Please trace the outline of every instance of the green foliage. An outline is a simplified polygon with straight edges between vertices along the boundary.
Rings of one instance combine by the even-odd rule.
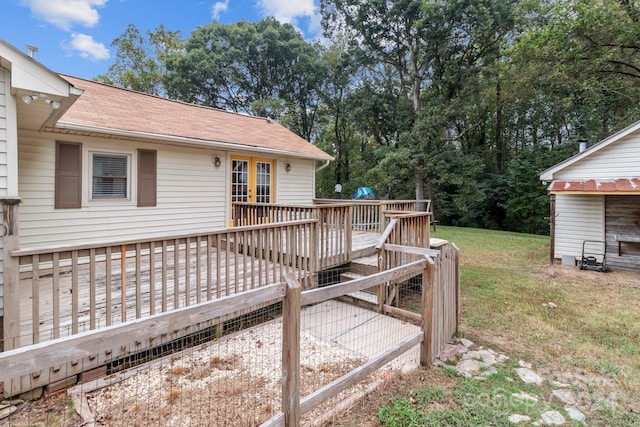
[[[420,416],[414,409],[408,398],[401,397],[401,398],[394,399],[388,404],[383,406],[378,412],[378,418],[384,426],[393,427],[400,427],[419,426]]]
[[[443,389],[436,387],[426,387],[428,388],[421,389],[415,392],[414,396],[417,402],[422,405],[428,405],[432,403],[438,402],[439,403],[444,401],[445,397],[445,392]]]
[[[110,66],[106,74],[97,76],[96,80],[109,84],[155,95],[163,95],[165,91],[162,82],[166,70],[165,66],[168,56],[181,52],[183,44],[179,31],[166,31],[163,25],[159,25],[154,32],[148,30],[146,39],[133,24],[129,24],[126,30],[110,44],[117,48],[116,55],[116,62]]]
[[[240,21],[234,24],[222,24],[215,22],[195,29],[185,43],[185,51],[171,56],[167,61],[167,72],[164,81],[169,96],[189,102],[262,116],[269,116],[286,124],[295,132],[307,139],[312,138],[315,119],[320,100],[319,90],[324,80],[325,66],[320,60],[321,47],[317,44],[306,42],[292,25],[280,23],[273,18],[266,18],[258,22]]]

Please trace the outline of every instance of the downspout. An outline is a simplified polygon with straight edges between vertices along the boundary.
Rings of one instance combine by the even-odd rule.
[[[325,163],[316,169],[313,178],[313,187],[314,191],[313,196],[314,194],[314,201],[316,197],[316,192],[315,194],[316,188],[316,174],[325,168],[330,165],[331,160],[326,160]]]
[[[315,173],[319,172],[325,168],[328,167],[331,161],[332,160],[326,160],[326,162],[322,165],[316,169]]]

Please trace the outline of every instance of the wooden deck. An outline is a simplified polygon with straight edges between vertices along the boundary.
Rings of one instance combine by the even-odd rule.
[[[422,212],[386,212],[381,204],[360,204],[356,207],[343,203],[308,207],[258,206],[242,205],[233,216],[241,224],[228,229],[183,235],[56,247],[20,249],[15,235],[5,236],[4,352],[37,343],[37,348],[48,348],[47,341],[64,342],[79,334],[108,334],[123,327],[135,330],[135,338],[126,335],[121,341],[135,343],[127,346],[116,345],[113,336],[98,356],[83,355],[81,360],[72,359],[47,371],[38,372],[12,383],[12,389],[25,391],[104,365],[107,361],[133,355],[199,332],[216,334],[223,322],[244,315],[236,310],[221,317],[200,310],[210,302],[240,298],[283,286],[285,276],[298,281],[304,290],[317,289],[319,272],[349,264],[355,259],[367,257],[382,270],[393,270],[418,257],[430,256],[429,214]],[[394,290],[377,295],[378,311],[392,310]],[[357,286],[371,287],[368,279],[355,279]],[[405,277],[394,273],[386,287]],[[266,299],[263,306],[274,304],[278,299]],[[154,325],[144,330],[137,329],[140,324]],[[191,313],[188,318],[182,318],[182,313]],[[252,305],[252,310],[263,308]]]
[[[294,268],[299,276],[308,273],[286,263],[263,259],[243,253],[238,253],[232,238],[229,246],[213,247],[207,252],[206,242],[192,243],[189,250],[183,244],[177,253],[171,248],[156,248],[153,260],[149,250],[142,251],[141,256],[128,256],[124,270],[125,291],[122,293],[123,273],[121,258],[118,253],[107,267],[106,256],[96,257],[94,262],[79,263],[75,279],[70,263],[60,266],[56,285],[52,268],[46,269],[40,268],[35,290],[32,273],[24,273],[20,281],[20,335],[19,346],[27,345],[100,328],[151,315],[215,299],[279,282],[283,270]],[[379,233],[357,231],[353,233],[352,256],[374,253]],[[333,248],[337,256],[338,244],[324,242],[328,247]],[[33,318],[39,319],[39,326],[34,330]],[[40,303],[34,309],[34,302],[38,298]],[[334,232],[331,236],[335,242],[338,237]],[[286,229],[282,236],[286,242]],[[282,252],[287,255],[287,247]]]

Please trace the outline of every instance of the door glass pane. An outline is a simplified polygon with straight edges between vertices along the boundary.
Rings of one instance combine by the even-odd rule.
[[[256,203],[271,203],[271,162],[266,162],[256,161]]]
[[[249,168],[249,162],[245,160],[232,160],[232,202],[248,202],[249,200],[248,174]]]

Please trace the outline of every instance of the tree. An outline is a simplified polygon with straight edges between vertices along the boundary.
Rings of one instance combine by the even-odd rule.
[[[412,129],[412,137],[402,139],[409,145],[402,148],[412,153],[415,178],[416,198],[424,198],[424,184],[428,177],[426,160],[444,140],[453,138],[456,130],[455,119],[465,115],[463,103],[455,102],[464,90],[466,84],[477,78],[479,68],[496,57],[495,50],[510,27],[510,16],[513,2],[492,0],[474,1],[469,0],[453,1],[435,0],[429,1],[407,0],[390,1],[382,0],[363,1],[357,0],[322,0],[323,24],[327,35],[331,36],[336,29],[348,32],[357,47],[371,60],[387,64],[394,70],[397,90],[413,102],[413,108],[418,120],[429,122],[418,131],[416,124]]]
[[[170,96],[188,102],[278,119],[304,138],[312,139],[315,116],[319,101],[319,91],[324,77],[324,68],[320,58],[321,50],[320,45],[306,42],[290,24],[282,24],[272,18],[267,18],[255,23],[243,21],[228,25],[215,22],[194,30],[186,43],[184,54],[174,55],[167,60],[167,74],[164,81]]]
[[[165,91],[162,82],[166,70],[165,66],[167,57],[181,51],[183,45],[179,31],[166,31],[163,25],[158,26],[155,31],[147,31],[147,40],[133,24],[129,24],[126,30],[112,42],[111,46],[117,48],[115,63],[110,66],[106,74],[97,76],[96,80],[109,84],[155,95],[164,95]]]

